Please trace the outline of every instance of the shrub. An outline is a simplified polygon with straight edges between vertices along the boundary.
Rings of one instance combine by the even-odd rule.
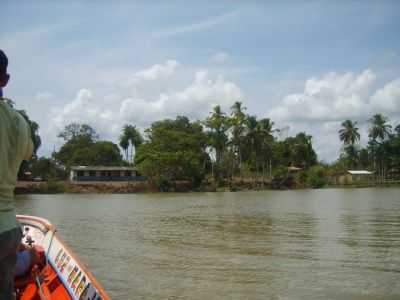
[[[307,182],[310,187],[315,188],[320,188],[326,185],[328,180],[327,179],[327,173],[324,167],[320,165],[315,165],[308,170]]]
[[[59,181],[49,180],[46,182],[44,182],[39,185],[38,192],[41,193],[51,193],[49,194],[56,193],[62,193],[66,192],[67,189],[64,183]]]
[[[308,179],[308,173],[305,171],[300,171],[300,172],[296,174],[295,178],[297,182],[303,185],[307,183]]]
[[[167,178],[163,176],[160,176],[155,179],[155,184],[159,191],[163,192],[167,192],[169,191],[171,187],[171,183],[170,182]]]

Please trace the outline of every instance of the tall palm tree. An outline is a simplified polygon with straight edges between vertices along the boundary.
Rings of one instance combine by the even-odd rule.
[[[372,153],[373,161],[373,167],[376,171],[377,166],[378,168],[378,175],[379,173],[384,180],[386,167],[384,161],[385,163],[385,147],[383,147],[384,141],[386,138],[390,136],[391,132],[391,125],[387,123],[389,119],[381,114],[375,114],[369,119],[370,127],[369,126],[370,149]],[[380,139],[380,143],[376,140]],[[378,167],[377,165],[378,161]]]
[[[219,165],[222,160],[223,154],[226,148],[227,143],[228,139],[227,133],[229,129],[229,124],[228,119],[224,112],[222,112],[221,107],[218,105],[214,107],[212,112],[210,112],[210,116],[206,119],[204,123],[206,127],[210,129],[209,136],[209,143],[215,151],[216,159],[216,164]]]
[[[354,144],[360,140],[360,135],[358,132],[359,128],[357,126],[356,128],[357,122],[353,122],[350,120],[346,120],[341,124],[343,128],[339,130],[339,135],[340,139],[344,144],[345,148],[344,149],[347,156],[350,162],[350,166],[352,167],[356,166],[357,157],[358,153],[356,148]]]
[[[256,116],[248,116],[246,119],[245,126],[246,124],[245,132],[246,130],[245,137],[246,141],[248,142],[248,146],[251,147],[251,151],[256,151],[255,147],[259,139],[260,134],[259,129],[259,125]]]
[[[253,167],[257,174],[258,168],[258,159],[260,151],[260,146],[261,138],[260,133],[258,129],[258,121],[256,116],[247,116],[245,122],[245,131],[242,145],[241,154],[243,155],[243,159],[247,161],[249,165]]]
[[[272,133],[274,130],[272,129],[274,124],[269,118],[264,118],[260,120],[259,119],[257,127],[259,131],[263,133],[264,138],[268,138],[268,139],[272,137]]]
[[[260,159],[262,163],[262,173],[264,178],[265,164],[267,162],[269,162],[269,173],[271,177],[272,171],[272,145],[274,138],[272,134],[275,130],[273,130],[273,128],[274,122],[273,122],[268,118],[264,118],[258,121],[257,129],[259,133],[259,135],[261,139],[261,143],[260,148],[261,148]]]
[[[272,131],[273,122],[266,118],[259,120],[254,116],[247,116],[245,124],[246,124],[244,141],[243,148],[251,159],[255,166],[256,173],[261,165],[264,171],[265,166],[265,162],[270,158],[271,143],[273,139]]]
[[[231,119],[230,117],[232,128],[232,138],[231,142],[233,146],[234,150],[237,154],[238,158],[239,171],[240,171],[242,158],[242,147],[245,130],[246,115],[243,111],[247,108],[243,106],[241,102],[235,102],[231,107]]]
[[[124,134],[121,134],[119,140],[119,144],[124,151],[125,155],[125,160],[128,161],[128,155],[129,141],[128,137]]]
[[[122,148],[121,141],[124,146],[125,146],[127,142],[131,149],[130,157],[130,160],[133,164],[134,158],[133,153],[134,149],[136,151],[139,146],[143,143],[143,138],[140,133],[134,125],[125,125],[123,128],[123,132],[120,138],[120,144]],[[126,148],[128,149],[129,146]]]
[[[356,128],[357,122],[353,122],[350,120],[346,120],[341,124],[343,128],[339,130],[339,135],[340,139],[344,144],[345,146],[350,145],[354,145],[354,143],[360,140],[360,135],[358,132],[359,128],[357,126]]]
[[[391,125],[387,123],[389,119],[381,114],[376,114],[371,118],[369,120],[370,125],[369,132],[369,137],[374,141],[375,141],[379,138],[382,142],[386,137],[389,137],[391,132]]]

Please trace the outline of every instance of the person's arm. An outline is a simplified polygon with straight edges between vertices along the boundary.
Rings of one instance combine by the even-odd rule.
[[[25,150],[23,154],[23,160],[27,160],[31,159],[33,152],[33,148],[34,150],[32,135],[30,126],[28,122],[25,118],[23,118],[25,130],[24,134],[26,137],[26,145]]]
[[[24,158],[24,160],[28,160],[32,157],[33,153],[33,142],[31,138],[27,140],[29,141],[28,142],[26,154]],[[31,136],[29,133],[29,137]]]

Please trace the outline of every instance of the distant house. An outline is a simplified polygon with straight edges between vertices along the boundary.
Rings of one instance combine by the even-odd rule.
[[[72,182],[81,181],[143,181],[148,179],[144,176],[141,176],[136,169],[129,167],[117,167],[95,166],[72,166],[70,173],[70,179]]]
[[[303,170],[302,168],[294,166],[290,166],[286,169],[288,169],[288,172],[296,173]]]
[[[339,178],[339,183],[342,184],[367,183],[370,183],[374,181],[374,172],[369,171],[365,170],[348,170],[346,174],[341,175]]]

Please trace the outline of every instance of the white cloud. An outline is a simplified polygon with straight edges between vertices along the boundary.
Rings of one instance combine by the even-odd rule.
[[[119,135],[121,127],[127,123],[135,124],[141,128],[148,126],[151,122],[165,118],[174,118],[178,115],[185,115],[193,119],[204,118],[216,104],[228,109],[236,101],[241,101],[242,93],[239,87],[234,83],[225,79],[221,76],[214,77],[204,70],[192,73],[193,81],[185,87],[181,88],[171,83],[174,87],[161,91],[155,96],[151,88],[158,90],[161,82],[167,78],[174,79],[178,62],[170,60],[162,64],[158,64],[139,71],[122,82],[130,80],[128,85],[123,85],[112,83],[116,86],[111,87],[113,94],[100,95],[89,89],[80,89],[75,98],[60,108],[53,108],[51,113],[50,124],[45,132],[47,140],[55,141],[57,134],[68,124],[72,122],[86,123],[94,127],[100,134],[102,138],[116,141]]]
[[[366,143],[368,136],[368,126],[367,121],[372,114],[379,113],[387,114],[395,125],[400,119],[400,78],[393,80],[377,91],[373,92],[377,77],[375,73],[368,69],[358,74],[350,72],[342,74],[334,73],[328,73],[318,78],[311,78],[306,80],[303,93],[290,94],[282,98],[282,104],[268,111],[266,115],[276,121],[278,127],[289,125],[293,129],[291,134],[301,131],[305,131],[315,137],[313,141],[314,147],[317,151],[320,159],[329,160],[337,158],[341,147],[338,132],[342,123],[346,118],[358,122],[359,131],[361,135],[361,144]]]
[[[114,118],[115,115],[111,109],[107,107],[106,102],[100,98],[96,98],[92,90],[82,89],[78,91],[76,98],[60,109],[58,108],[53,108],[52,113],[51,122],[47,132],[53,141],[56,135],[67,125],[73,122],[86,123],[92,126],[100,132],[104,132],[107,138],[112,137]]]
[[[179,65],[178,61],[172,60],[167,60],[164,65],[156,64],[146,69],[138,71],[139,72],[134,73],[130,80],[131,84],[136,84],[141,81],[151,81],[159,79],[163,77],[168,77],[176,73],[176,69]]]
[[[320,121],[333,121],[348,118],[355,118],[363,116],[366,111],[369,92],[375,82],[376,76],[371,70],[365,70],[361,74],[356,75],[350,72],[345,74],[329,73],[324,75],[320,78],[312,78],[306,81],[303,93],[289,95],[283,98],[281,105],[269,111],[268,115],[275,119],[283,121],[287,120],[296,121],[303,121],[307,120]]]
[[[60,107],[52,108],[50,123],[44,131],[44,140],[56,141],[56,134],[71,122],[87,123],[95,128],[102,138],[116,141],[123,125],[127,123],[134,124],[143,129],[149,126],[151,122],[165,118],[174,118],[178,115],[185,115],[193,119],[204,119],[215,105],[221,105],[224,111],[229,111],[229,107],[236,101],[243,101],[243,94],[238,85],[220,75],[212,75],[206,70],[194,70],[186,69],[174,60],[169,60],[161,64],[157,64],[131,74],[125,73],[119,82],[109,82],[108,93],[103,95],[99,91],[88,89],[81,89],[73,100]],[[338,157],[341,145],[337,133],[343,120],[348,118],[358,121],[363,144],[367,138],[367,121],[371,114],[381,112],[388,114],[391,120],[397,123],[400,119],[400,107],[399,103],[400,79],[395,79],[375,91],[376,75],[370,69],[359,73],[328,73],[322,76],[305,80],[303,92],[284,96],[280,105],[268,111],[267,115],[276,123],[276,127],[290,126],[290,136],[302,130],[314,136],[313,142],[320,159],[329,161]],[[180,78],[192,76],[192,80],[183,84]],[[38,98],[56,97],[46,93],[41,93]]]
[[[371,98],[370,102],[371,110],[391,114],[400,114],[400,77],[388,83],[381,89],[377,90]]]
[[[188,86],[182,90],[169,93],[161,93],[158,98],[154,100],[142,98],[129,98],[122,101],[120,112],[123,119],[132,122],[138,122],[144,126],[155,120],[168,117],[172,118],[178,115],[185,115],[193,119],[202,118],[207,115],[215,105],[220,105],[227,108],[235,101],[242,99],[242,93],[239,87],[232,82],[225,80],[221,75],[214,79],[210,77],[207,71],[197,71],[194,75],[194,81]]]

